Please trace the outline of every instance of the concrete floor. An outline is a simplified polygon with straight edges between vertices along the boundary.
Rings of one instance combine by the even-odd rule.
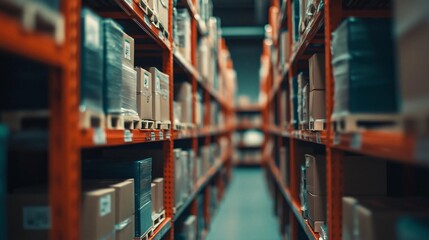
[[[207,240],[281,240],[278,226],[278,222],[273,213],[273,202],[269,194],[262,169],[256,168],[241,168],[233,170],[233,178],[230,186],[211,225]]]

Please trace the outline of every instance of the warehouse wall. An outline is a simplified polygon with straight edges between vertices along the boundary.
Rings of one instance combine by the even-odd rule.
[[[238,83],[237,96],[242,95],[248,95],[250,99],[253,103],[257,103],[259,95],[259,78],[260,58],[262,50],[261,44],[262,40],[258,39],[252,40],[232,39],[228,39],[227,43],[231,53],[234,64],[234,67],[237,72],[237,79]]]

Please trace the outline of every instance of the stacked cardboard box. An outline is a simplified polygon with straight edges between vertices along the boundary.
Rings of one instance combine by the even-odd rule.
[[[138,118],[137,105],[137,97],[136,93],[137,85],[137,73],[134,67],[134,39],[125,33],[123,33],[122,40],[122,72],[121,105],[121,114]]]
[[[157,121],[170,120],[169,113],[169,101],[167,96],[169,96],[169,92],[165,86],[169,86],[169,76],[163,73],[154,67],[150,68],[152,87],[152,97],[153,95],[152,104],[152,108],[153,120]],[[168,108],[168,112],[166,109],[164,108]]]
[[[87,179],[106,179],[129,178],[133,178],[135,183],[134,187],[135,197],[135,237],[141,237],[148,233],[152,226],[151,211],[152,213],[151,191],[152,169],[152,158],[145,158],[147,159],[136,161],[115,161],[109,160],[99,161],[95,160],[89,161],[85,161],[83,165],[83,176]]]
[[[309,97],[309,121],[311,125],[310,129],[315,130],[324,130],[324,124],[326,121],[326,112],[325,101],[326,103],[325,94],[325,76],[326,78],[325,69],[325,54],[314,54],[309,60],[309,69],[310,81],[309,86],[310,90]]]
[[[164,179],[162,178],[157,178],[155,179],[154,179],[152,184],[153,184],[152,196],[153,212],[156,213],[161,213],[164,209]]]
[[[428,88],[429,90],[429,83],[425,80],[429,74],[429,69],[427,66],[427,52],[429,52],[429,47],[427,43],[429,40],[429,21],[428,17],[429,7],[429,2],[416,0],[406,1],[395,0],[395,27],[396,47],[398,55],[397,58],[399,79],[401,91],[402,103],[402,112],[407,115],[419,115],[428,113],[429,99]]]
[[[190,62],[191,60],[191,18],[190,18],[188,10],[185,8],[181,9],[177,9],[177,13],[176,22],[175,21],[177,32],[176,30],[177,42],[176,43],[181,54],[186,60]]]
[[[137,75],[137,107],[138,113],[141,119],[148,120],[154,120],[153,111],[153,90],[151,73],[143,68],[136,67]]]
[[[191,84],[187,82],[183,82],[175,85],[175,90],[174,95],[175,99],[179,104],[180,102],[181,110],[181,118],[179,119],[181,123],[185,123],[186,124],[191,123],[193,122],[192,115],[192,86]]]
[[[343,164],[344,180],[343,192],[348,195],[365,196],[381,196],[386,195],[387,189],[387,174],[386,163],[384,162],[369,158],[357,157],[346,157]],[[326,159],[324,155],[312,155],[306,154],[306,160],[305,181],[306,187],[301,195],[306,195],[308,210],[308,220],[315,232],[320,232],[320,228],[326,221],[326,206],[327,200],[326,193]]]

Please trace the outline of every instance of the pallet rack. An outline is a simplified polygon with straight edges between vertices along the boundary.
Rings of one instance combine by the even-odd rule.
[[[196,69],[196,50],[198,36],[207,34],[207,27],[195,8],[195,0],[182,1],[181,7],[189,8],[191,17],[192,59],[189,63],[181,57],[173,46],[172,32],[172,18],[173,0],[168,0],[169,14],[168,37],[152,23],[150,19],[139,6],[139,0],[114,0],[114,6],[106,9],[94,7],[91,1],[81,0],[61,1],[61,12],[65,21],[65,39],[63,43],[56,43],[53,37],[36,31],[30,32],[24,29],[18,19],[11,17],[0,10],[0,21],[3,27],[0,31],[0,51],[34,60],[48,66],[51,74],[49,95],[50,124],[46,146],[48,154],[49,169],[48,173],[49,193],[49,203],[51,207],[51,225],[50,239],[80,239],[81,160],[83,150],[110,147],[118,147],[133,144],[153,144],[164,149],[164,177],[165,181],[164,200],[166,219],[155,229],[149,239],[174,239],[174,222],[187,206],[182,206],[178,212],[174,209],[174,169],[173,150],[179,141],[185,141],[197,152],[200,145],[207,145],[223,136],[231,142],[231,135],[235,128],[231,121],[233,114],[233,106],[221,98],[216,90],[206,84]],[[204,106],[210,106],[210,100],[216,100],[225,116],[227,126],[214,128],[210,124],[209,112],[204,119],[204,128],[192,130],[125,130],[93,129],[79,130],[79,78],[80,14],[83,5],[87,5],[99,15],[119,20],[125,27],[133,30],[128,33],[136,40],[136,59],[144,60],[149,59],[159,65],[170,78],[170,116],[173,123],[173,86],[177,81],[176,76],[183,77],[192,84],[192,93],[195,94],[197,90],[203,90]],[[197,202],[195,198],[198,192],[204,192],[204,217],[208,223],[211,217],[208,209],[210,193],[207,183],[213,181],[220,190],[218,200],[222,198],[225,186],[230,178],[232,148],[222,153],[221,161],[198,180],[193,194],[189,196],[187,205],[191,206],[191,213],[197,216]],[[223,40],[220,50],[229,51]],[[220,171],[226,171],[227,175],[226,180],[221,176]],[[192,104],[194,111],[197,101],[194,97]],[[193,111],[193,123],[197,120]],[[227,65],[232,68],[232,64]]]
[[[261,90],[267,97],[263,109],[263,121],[269,124],[263,126],[266,141],[273,140],[280,146],[287,146],[290,165],[288,173],[290,177],[289,186],[285,185],[281,178],[279,169],[274,160],[279,153],[278,148],[269,149],[265,143],[264,159],[270,186],[274,193],[275,208],[284,209],[277,212],[280,220],[280,227],[282,234],[286,233],[285,223],[290,223],[290,233],[291,239],[298,239],[298,233],[303,231],[308,239],[319,239],[319,234],[314,231],[302,216],[299,198],[299,184],[300,178],[299,155],[303,153],[303,145],[316,146],[325,150],[327,159],[327,220],[329,239],[333,240],[342,239],[342,201],[343,193],[342,186],[344,176],[342,170],[344,156],[351,153],[375,157],[388,162],[395,162],[406,166],[411,164],[412,167],[427,166],[428,155],[422,144],[423,139],[402,131],[365,130],[358,133],[337,133],[332,127],[331,115],[333,111],[334,95],[334,84],[331,49],[332,33],[344,18],[352,16],[366,18],[390,18],[392,14],[392,1],[381,1],[373,0],[361,1],[362,5],[376,2],[385,8],[375,9],[346,9],[344,0],[321,0],[324,4],[323,9],[314,16],[296,44],[293,44],[292,24],[292,4],[298,0],[283,0],[279,1],[271,1],[271,7],[280,10],[277,18],[270,19],[270,25],[279,27],[274,32],[280,33],[282,29],[289,29],[289,53],[285,62],[269,63],[269,74],[262,81]],[[272,112],[280,112],[280,90],[290,91],[293,77],[297,75],[302,61],[307,61],[311,54],[324,52],[326,65],[326,114],[327,126],[326,130],[315,132],[307,130],[295,130],[290,122],[287,126],[280,124],[290,119],[283,119],[283,114],[277,118],[279,123],[269,123]],[[278,35],[273,37],[272,48],[279,49]],[[271,52],[266,48],[262,56],[269,59]],[[272,71],[278,71],[275,76]],[[290,105],[288,109],[294,109]]]

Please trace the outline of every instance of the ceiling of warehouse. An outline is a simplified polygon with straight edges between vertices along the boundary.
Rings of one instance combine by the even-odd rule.
[[[267,14],[270,0],[213,0],[213,11],[214,15],[221,18],[222,28],[226,29],[225,33],[229,33],[225,37],[227,38],[234,37],[234,33],[237,32],[238,35],[242,36],[248,33],[249,37],[253,37],[262,38],[261,32],[263,36],[263,28],[266,23],[267,25],[268,19]],[[241,27],[241,31],[236,31],[237,27]],[[259,32],[256,35],[255,32]]]

